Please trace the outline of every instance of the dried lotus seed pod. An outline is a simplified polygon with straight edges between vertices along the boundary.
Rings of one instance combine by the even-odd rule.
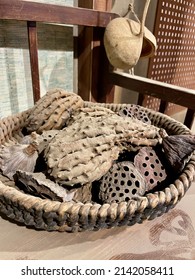
[[[115,163],[111,168],[101,179],[99,197],[103,203],[121,202],[125,201],[128,202],[131,198],[144,195],[146,188],[146,183],[141,173],[136,168],[133,163],[127,161]]]
[[[26,128],[28,132],[36,131],[38,134],[45,130],[60,129],[65,126],[72,113],[79,108],[83,106],[84,102],[80,96],[74,93],[67,92],[61,89],[54,89],[56,90],[51,90],[46,93],[46,95],[41,98],[34,106],[32,110],[30,115],[27,120],[28,123]]]
[[[155,151],[152,147],[142,147],[137,154],[134,159],[134,163],[136,167],[141,173],[145,179],[147,183],[147,191],[151,190],[155,187],[161,182],[165,180],[167,178],[167,174],[165,168],[157,155]]]
[[[16,172],[18,169],[25,171],[33,172],[35,167],[38,156],[37,148],[37,144],[36,143],[32,143],[30,144],[17,144],[10,146],[1,146],[0,149],[0,170],[1,168],[3,174],[9,178],[13,180],[13,176]]]
[[[117,113],[121,116],[133,118],[137,118],[137,119],[149,124],[151,124],[151,121],[148,115],[143,109],[141,106],[132,104],[129,104],[129,105],[121,109],[121,110]]]
[[[171,135],[164,138],[163,139],[162,143],[163,149],[165,153],[165,156],[175,172],[178,173],[182,171],[185,166],[191,155],[195,150],[195,135]]]
[[[15,179],[18,184],[19,187],[22,187],[23,190],[28,193],[35,196],[41,197],[41,198],[54,200],[62,202],[70,201],[74,198],[75,191],[68,191],[54,182],[46,178],[46,176],[42,173],[37,173],[25,172],[20,170],[16,172],[16,177]]]

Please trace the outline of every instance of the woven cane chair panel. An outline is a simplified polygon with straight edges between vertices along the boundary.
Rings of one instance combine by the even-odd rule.
[[[167,0],[169,1],[159,0],[157,11],[155,28],[154,33],[157,39],[158,49],[156,54],[150,61],[148,74],[149,78],[160,81],[184,87],[192,89],[195,89],[195,54],[194,50],[195,30],[195,1],[185,0],[187,1],[179,0]],[[153,109],[158,110],[159,108],[160,101],[151,97],[146,97],[144,104],[146,106]],[[183,109],[180,105],[169,104],[166,113],[170,115]]]

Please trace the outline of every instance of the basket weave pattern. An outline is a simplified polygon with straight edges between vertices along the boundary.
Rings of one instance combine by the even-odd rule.
[[[71,232],[87,230],[97,230],[101,228],[108,228],[116,226],[128,225],[132,225],[136,223],[140,223],[146,219],[152,219],[163,214],[176,205],[179,200],[183,197],[192,183],[195,172],[195,152],[186,165],[182,173],[173,183],[167,186],[161,191],[148,194],[143,197],[132,199],[128,202],[105,204],[101,205],[96,203],[66,202],[61,202],[44,199],[25,194],[15,188],[6,185],[0,180],[0,212],[16,222],[39,229],[50,231],[54,230],[59,231],[66,231]],[[30,109],[28,111],[0,120],[0,144],[4,143],[13,137],[21,128],[25,127],[27,117],[30,113]],[[166,130],[168,134],[190,134],[190,130],[182,124],[165,115],[146,108],[143,108],[148,114],[153,124]],[[122,109],[127,104],[98,104],[96,105],[106,107],[115,111]],[[85,106],[94,106],[94,103],[85,102]]]

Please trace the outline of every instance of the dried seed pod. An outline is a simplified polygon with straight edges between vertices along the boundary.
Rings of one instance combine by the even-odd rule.
[[[100,185],[100,190],[99,197],[103,203],[120,202],[124,201],[128,202],[132,197],[141,196],[145,194],[146,188],[146,183],[142,175],[139,171],[134,165],[134,164],[128,161],[123,162],[115,163],[107,173],[102,177]]]
[[[159,128],[144,123],[138,120],[124,118],[116,114],[112,114],[108,116],[79,118],[70,125],[61,131],[55,136],[46,149],[44,154],[49,170],[50,175],[54,177],[56,181],[64,184],[73,185],[78,183],[83,184],[97,180],[103,176],[110,168],[114,160],[118,158],[120,152],[124,149],[137,150],[143,145],[156,145],[161,139],[159,132]]]
[[[1,168],[3,174],[9,178],[13,180],[13,176],[16,172],[18,169],[25,171],[33,172],[35,167],[37,158],[38,158],[37,145],[36,143],[32,143],[30,144],[17,144],[10,146],[1,146],[0,149],[0,170]]]
[[[151,124],[151,120],[149,119],[148,114],[144,111],[142,106],[131,104],[129,104],[129,105],[120,110],[118,113],[120,116],[128,117],[133,118],[137,118],[137,119],[142,121],[148,124]]]
[[[193,135],[173,135],[163,138],[162,144],[165,154],[165,156],[170,164],[173,168],[176,173],[178,173],[182,171],[191,154],[194,152],[195,148],[195,136]]]
[[[75,191],[68,191],[54,182],[46,178],[46,176],[42,173],[37,173],[25,172],[20,170],[16,172],[16,176],[15,180],[16,180],[18,186],[23,188],[24,191],[32,195],[37,196],[43,198],[54,200],[62,202],[70,201],[74,198]]]
[[[36,131],[36,132],[40,133],[45,130],[60,129],[65,126],[67,121],[70,117],[72,113],[78,108],[82,107],[84,103],[81,97],[74,93],[67,92],[62,89],[55,89],[47,92],[45,96],[44,96],[37,102],[32,110],[31,114],[28,118],[28,124],[26,128],[28,132]]]
[[[136,167],[140,172],[145,179],[147,183],[147,191],[151,190],[161,182],[166,179],[167,175],[165,168],[162,164],[154,149],[151,147],[142,147],[137,154],[134,159],[134,163]]]

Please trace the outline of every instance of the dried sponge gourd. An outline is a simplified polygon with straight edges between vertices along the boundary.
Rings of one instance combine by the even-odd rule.
[[[60,129],[67,124],[66,123],[74,111],[83,106],[84,102],[80,96],[74,93],[67,92],[62,89],[54,89],[50,90],[39,100],[37,102],[32,109],[31,113],[28,118],[27,131],[30,132],[35,131],[38,133],[45,131],[43,130]]]
[[[85,111],[85,108],[82,109],[83,115],[78,118],[70,125],[69,125],[59,132],[51,141],[45,151],[44,154],[48,167],[48,171],[53,178],[59,183],[72,186],[79,183],[82,185],[100,179],[110,168],[115,160],[119,157],[119,153],[124,149],[133,150],[138,150],[143,145],[149,145],[154,146],[161,141],[160,129],[154,126],[146,124],[136,119],[126,118],[120,116],[115,113],[108,110],[108,114],[97,116],[98,107],[96,107]]]

